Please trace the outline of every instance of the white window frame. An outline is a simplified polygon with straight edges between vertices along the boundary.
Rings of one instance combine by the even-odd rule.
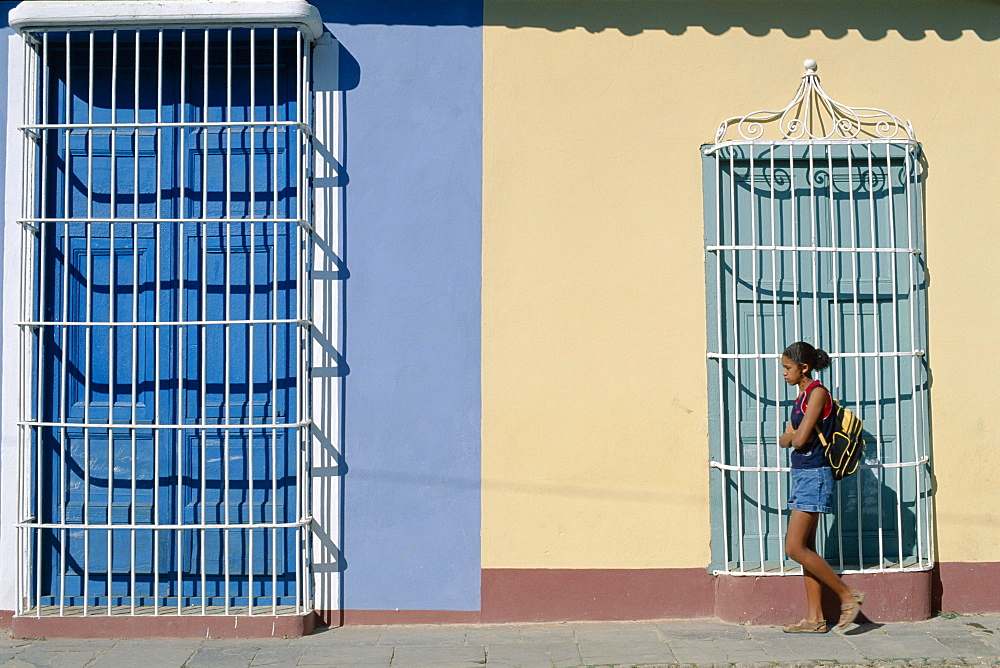
[[[312,212],[311,230],[324,237],[326,251],[314,257],[319,281],[332,280],[332,291],[311,290],[313,276],[308,276],[305,301],[318,308],[314,315],[323,335],[303,342],[316,358],[313,368],[331,369],[325,376],[342,377],[343,328],[340,314],[343,295],[343,260],[340,226],[343,203],[341,183],[343,144],[340,119],[341,93],[335,89],[337,44],[323,33],[323,25],[316,8],[301,0],[224,2],[210,0],[199,2],[89,2],[28,0],[10,12],[9,24],[19,32],[35,30],[90,30],[165,28],[293,27],[324,51],[325,75],[315,102],[320,113],[312,139],[317,148],[316,175],[327,182],[320,185]],[[314,465],[329,467],[333,481],[317,499],[318,488],[303,484],[300,493],[308,506],[309,500],[319,500],[318,518],[306,517],[302,526],[309,531],[319,518],[323,527],[321,539],[309,533],[305,541],[304,559],[312,546],[331,573],[340,573],[339,550],[330,538],[339,544],[340,480],[336,465],[338,461],[341,383],[321,386],[314,377],[311,390],[324,393],[320,434],[306,432],[306,452],[321,455]],[[34,169],[19,168],[29,159],[23,150],[20,113],[28,75],[23,37],[12,34],[8,46],[8,133],[5,213],[7,222],[23,219]],[[22,303],[22,282],[16,279],[28,273],[30,256],[20,252],[21,226],[7,223],[4,233],[4,306],[2,371],[5,378],[23,378],[17,321],[25,321],[24,314],[12,318],[16,304]],[[0,404],[0,471],[2,488],[25,490],[19,483],[25,476],[16,426],[21,418],[21,395],[10,382]],[[7,563],[22,563],[22,544],[15,538],[19,504],[0,504],[0,556]],[[313,592],[310,574],[294,614],[312,611],[314,601],[319,609],[334,610],[339,600],[339,575],[329,578],[321,592]],[[0,579],[0,607],[24,612],[18,588],[24,580],[9,574]],[[336,445],[334,449],[316,447],[315,440]],[[302,571],[311,573],[311,563]]]

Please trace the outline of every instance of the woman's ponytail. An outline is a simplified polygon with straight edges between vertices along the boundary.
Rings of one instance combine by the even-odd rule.
[[[829,355],[824,350],[816,348],[804,341],[800,341],[790,345],[784,350],[783,355],[792,361],[799,364],[808,364],[812,370],[820,371],[829,367],[831,361]]]

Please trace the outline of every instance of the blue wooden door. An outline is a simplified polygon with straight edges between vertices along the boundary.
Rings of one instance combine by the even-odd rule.
[[[873,145],[765,143],[725,147],[706,158],[709,350],[714,352],[709,371],[712,459],[722,465],[713,472],[713,569],[767,571],[793,566],[784,559],[783,543],[788,489],[788,452],[776,446],[796,392],[782,381],[780,352],[793,341],[805,340],[834,354],[832,366],[818,375],[838,399],[861,415],[866,427],[865,469],[838,486],[836,514],[826,517],[819,533],[820,548],[839,568],[854,569],[912,562],[917,557],[916,497],[921,493],[917,467],[907,466],[920,458],[924,447],[923,422],[927,370],[914,352],[923,349],[922,264],[912,249],[921,247],[919,203],[913,201],[918,164],[906,147],[888,144]]]
[[[96,35],[92,47],[89,33],[51,34],[46,49],[42,119],[64,126],[44,132],[39,216],[55,220],[39,225],[37,311],[41,320],[37,385],[38,420],[51,424],[38,430],[39,507],[42,522],[60,526],[41,532],[34,559],[40,605],[248,605],[286,605],[296,596],[296,528],[282,527],[299,519],[297,446],[299,352],[297,186],[300,177],[292,153],[297,128],[279,123],[296,118],[295,47],[284,34],[256,42],[253,71],[246,30],[228,44],[224,33],[151,31]]]

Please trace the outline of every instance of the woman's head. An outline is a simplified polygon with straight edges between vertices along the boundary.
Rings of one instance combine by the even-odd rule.
[[[785,380],[791,384],[797,384],[802,377],[808,377],[813,370],[819,371],[828,367],[830,363],[829,355],[821,349],[816,348],[806,342],[800,341],[787,346],[782,355],[782,362]]]

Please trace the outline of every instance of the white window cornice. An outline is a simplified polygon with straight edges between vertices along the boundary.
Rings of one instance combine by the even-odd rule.
[[[129,0],[114,1],[110,0],[25,0],[9,12],[9,25],[20,33],[49,29],[109,29],[125,27],[149,28],[236,27],[263,27],[282,26],[297,27],[310,39],[317,39],[323,32],[323,23],[317,8],[303,0],[163,0],[159,1]]]

